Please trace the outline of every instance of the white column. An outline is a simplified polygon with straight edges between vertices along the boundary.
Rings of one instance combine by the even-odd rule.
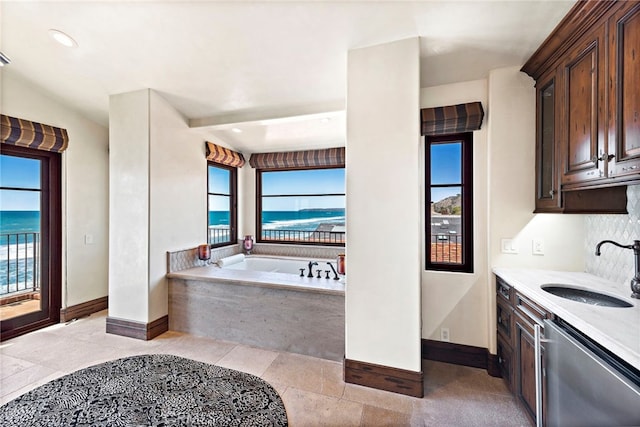
[[[346,172],[347,190],[347,271],[346,306],[346,359],[421,372],[420,305],[421,241],[420,196],[422,175],[420,171],[419,77],[419,38],[414,38],[350,51],[348,55]]]

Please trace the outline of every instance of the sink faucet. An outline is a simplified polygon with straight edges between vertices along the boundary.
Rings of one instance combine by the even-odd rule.
[[[630,284],[632,292],[631,298],[640,299],[640,240],[634,240],[634,243],[631,245],[623,245],[611,240],[604,240],[597,244],[595,253],[596,257],[601,255],[600,249],[603,244],[608,243],[612,244],[621,248],[627,249],[631,249],[634,251],[635,263],[635,275]]]
[[[318,264],[318,263],[313,261],[309,261],[308,265],[308,269],[309,271],[307,275],[308,278],[312,278],[314,277],[312,272],[312,268],[315,264],[316,267]]]
[[[334,274],[334,280],[339,280],[339,277],[337,272],[335,268],[331,262],[327,262],[327,263],[331,268]],[[328,279],[328,274],[327,277]]]

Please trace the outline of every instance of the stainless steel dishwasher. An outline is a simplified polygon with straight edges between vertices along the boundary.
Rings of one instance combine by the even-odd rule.
[[[637,369],[618,359],[568,324],[560,319],[554,321],[544,320],[544,328],[543,351],[546,386],[545,413],[546,425],[550,427],[625,426],[640,426],[640,374]]]

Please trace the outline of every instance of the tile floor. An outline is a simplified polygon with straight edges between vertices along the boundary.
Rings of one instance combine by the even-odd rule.
[[[294,354],[267,350],[170,331],[151,341],[142,341],[104,333],[106,315],[104,311],[68,324],[60,324],[20,337],[0,343],[0,405],[48,381],[81,368],[117,358],[140,354],[157,353],[168,353],[251,373],[264,379],[274,386],[283,399],[291,426],[530,426],[529,422],[500,379],[491,377],[483,370],[429,361],[423,363],[425,382],[425,398],[419,399],[345,383],[342,379],[342,365],[336,362]]]

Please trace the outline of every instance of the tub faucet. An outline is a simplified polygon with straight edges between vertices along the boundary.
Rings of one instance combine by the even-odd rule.
[[[309,261],[308,266],[309,271],[307,275],[308,278],[312,278],[314,277],[312,271],[312,267],[318,265],[318,263],[313,261]]]
[[[611,240],[604,240],[597,244],[595,253],[596,257],[601,255],[601,251],[600,249],[603,244],[608,243],[612,244],[621,248],[627,249],[631,249],[634,251],[635,263],[635,274],[633,278],[630,283],[632,293],[631,297],[633,298],[640,299],[640,240],[634,240],[634,243],[631,245],[623,245]]]
[[[339,277],[337,272],[335,268],[331,262],[327,262],[327,263],[331,268],[334,274],[334,280],[339,280]],[[327,273],[327,279],[328,277],[328,271]]]

